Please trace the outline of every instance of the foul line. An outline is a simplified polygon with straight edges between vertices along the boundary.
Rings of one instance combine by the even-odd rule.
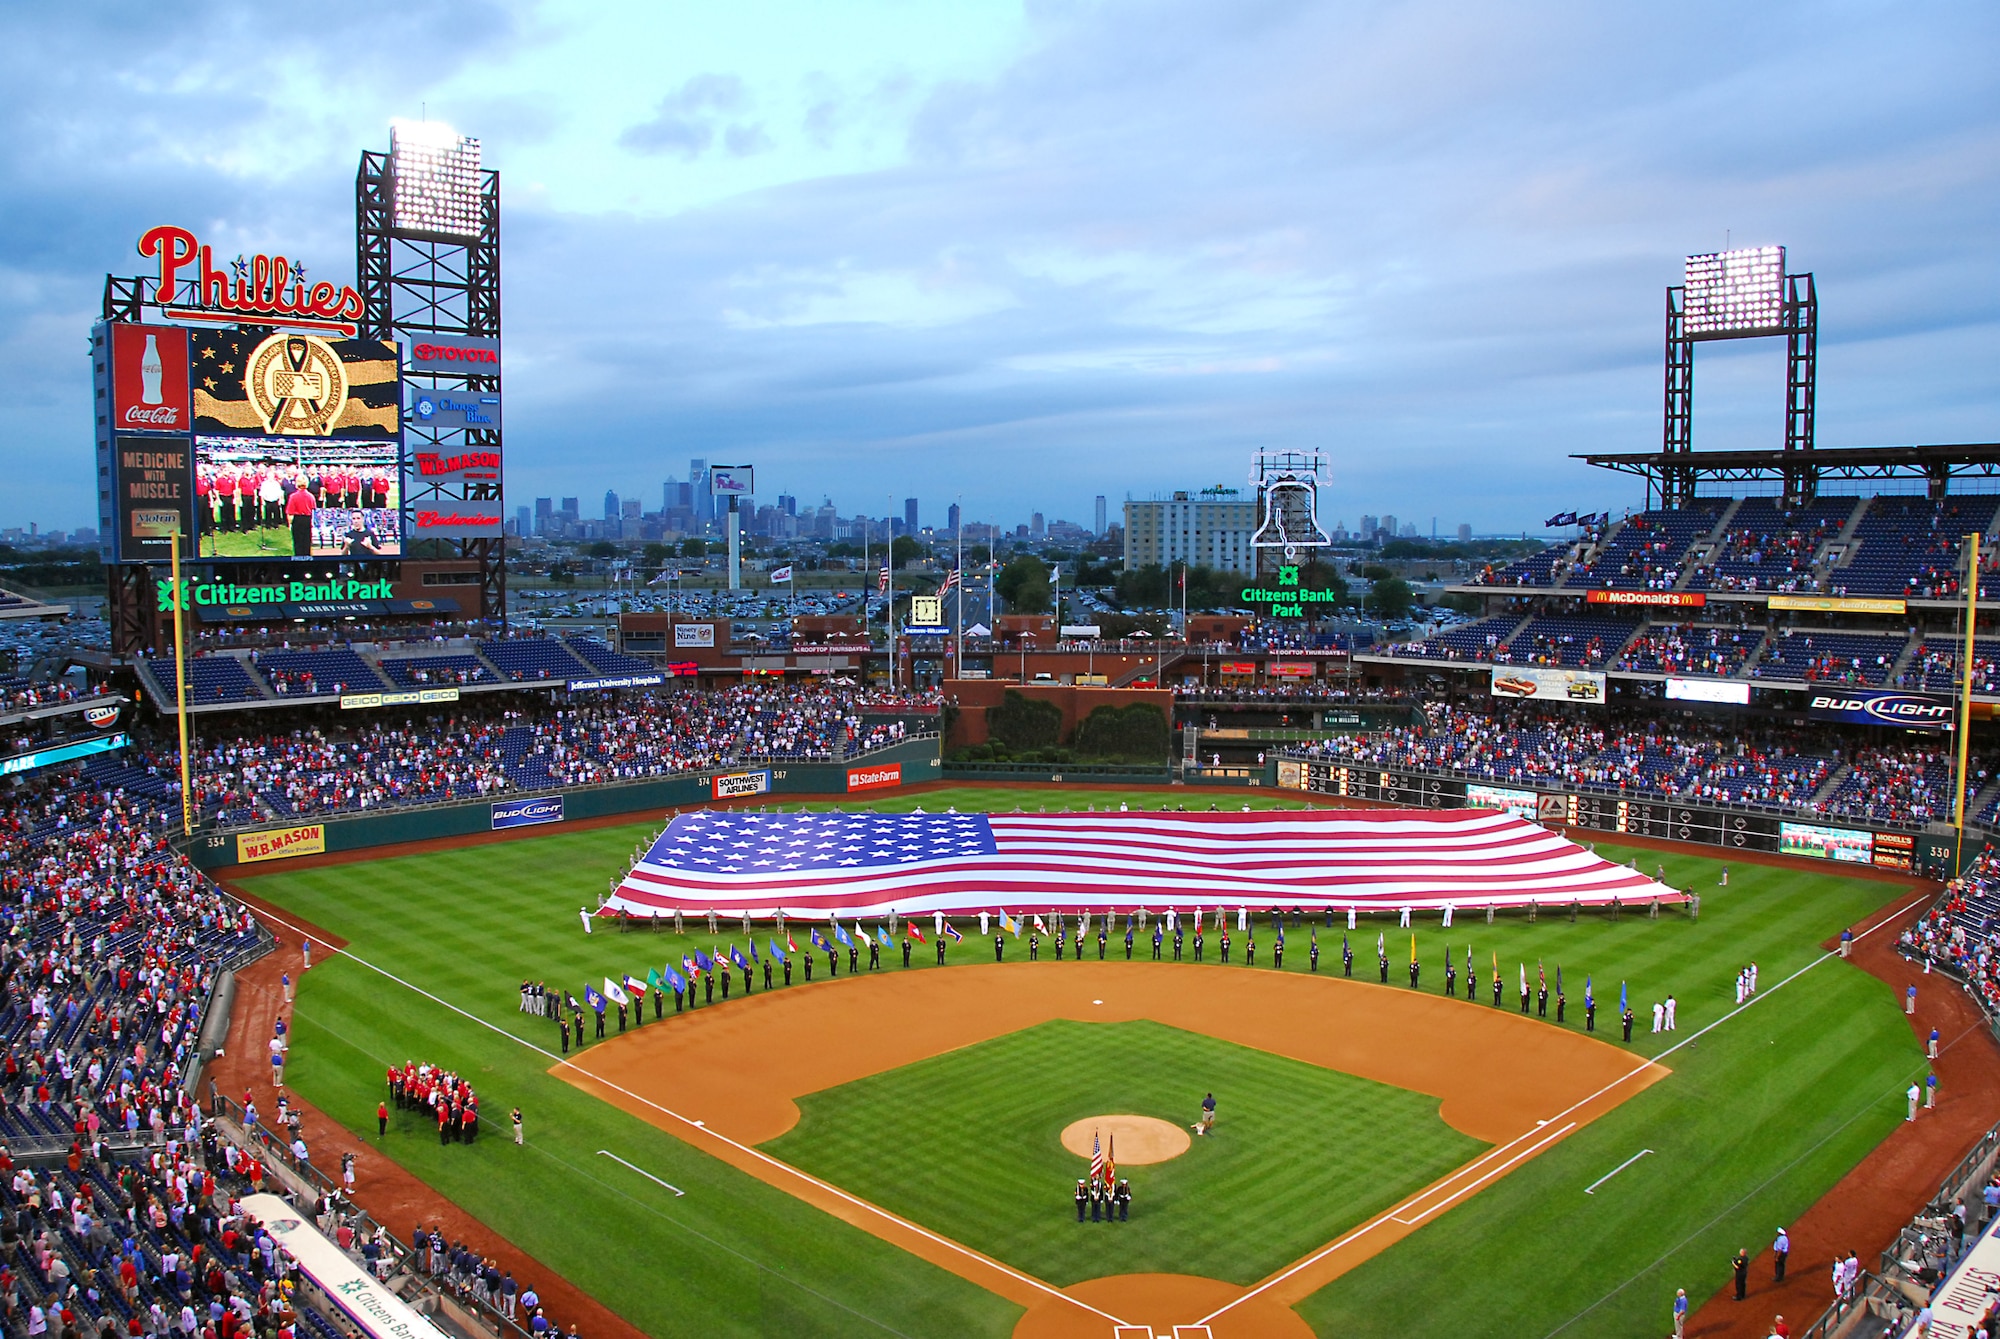
[[[1767,992],[1760,992],[1718,1019],[1557,1114],[1546,1123],[1485,1154],[1437,1186],[1413,1196],[1268,1279],[1203,1318],[1197,1323],[1208,1324],[1241,1304],[1283,1282],[1388,1223],[1414,1227],[1428,1213],[1408,1222],[1400,1216],[1432,1193],[1525,1140],[1544,1133],[1548,1124],[1561,1120],[1623,1084],[1767,997]],[[1922,889],[1884,914],[1881,919],[1853,937],[1856,943],[1907,913],[1911,905],[1931,895]],[[1837,952],[1824,953],[1770,988],[1772,994],[1824,962],[1840,959]],[[1541,1140],[1533,1153],[1575,1127],[1572,1123],[1556,1135]],[[1509,1160],[1509,1164],[1520,1160],[1526,1153]]]
[[[1625,1161],[1583,1191],[1587,1195],[1594,1195],[1595,1189],[1644,1157],[1653,1153],[1652,1149],[1644,1149]]]
[[[685,1192],[677,1187],[648,1172],[623,1158],[604,1149],[596,1150],[598,1155],[608,1157],[640,1175],[671,1191],[677,1197],[683,1197]]]
[[[348,948],[335,952],[474,1023],[578,1073],[596,1083],[672,1119],[751,1158],[779,1170],[916,1235],[1053,1297],[1070,1303],[1116,1324],[1124,1324],[1119,1318],[1057,1288],[910,1221],[782,1161],[731,1138],[620,1085],[460,1007],[366,960]],[[308,931],[274,913],[255,908],[251,911],[304,936]]]

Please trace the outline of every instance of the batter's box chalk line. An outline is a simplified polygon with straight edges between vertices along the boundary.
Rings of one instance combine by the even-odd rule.
[[[1212,1339],[1212,1330],[1207,1324],[1176,1325],[1169,1335],[1157,1334],[1150,1326],[1120,1323],[1114,1326],[1113,1339]]]

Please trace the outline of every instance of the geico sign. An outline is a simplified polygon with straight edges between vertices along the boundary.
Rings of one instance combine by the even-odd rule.
[[[1949,721],[1954,713],[1951,707],[1921,697],[1886,694],[1863,697],[1824,695],[1813,697],[1809,708],[1814,711],[1861,714],[1893,724],[1934,723]]]

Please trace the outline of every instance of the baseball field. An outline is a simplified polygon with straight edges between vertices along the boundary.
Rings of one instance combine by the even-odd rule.
[[[584,933],[577,918],[658,824],[596,828],[244,877],[236,886],[347,943],[300,982],[289,1081],[301,1095],[480,1220],[650,1334],[1112,1334],[1112,1318],[1157,1324],[1214,1314],[1215,1333],[1404,1334],[1419,1314],[1428,1333],[1620,1335],[1657,1330],[1676,1286],[1706,1297],[1728,1254],[1794,1219],[1895,1127],[1922,1056],[1887,986],[1822,951],[1822,942],[1904,900],[1905,885],[1814,870],[1736,865],[1675,853],[1597,848],[1703,892],[1702,915],[1479,918],[1415,929],[1423,989],[1407,986],[1411,932],[1367,918],[1354,933],[1355,980],[1340,980],[1341,928],[1291,927],[1282,972],[1271,969],[1267,934],[1256,966],[1124,958],[1120,935],[1108,961],[1026,962],[1025,941],[1009,941],[1001,964],[972,921],[941,971],[928,951],[885,953],[882,972],[792,985],[696,1010],[560,1056],[554,1025],[518,1012],[523,977],[572,991],[742,940],[737,934]],[[1078,1226],[1070,1194],[1086,1166],[1061,1137],[1075,1123],[1128,1114],[1184,1129],[1206,1091],[1218,1096],[1217,1132],[1167,1160],[1120,1166],[1135,1190],[1131,1222]],[[444,1146],[404,1113],[378,1142],[373,1117],[386,1067],[417,1058],[470,1074],[493,1136],[519,1104],[529,1141]],[[1162,792],[935,790],[870,806],[981,809],[1160,804]],[[1565,978],[1568,1024],[1519,1017],[1514,987],[1542,967]],[[1481,1001],[1443,998],[1443,961],[1472,949]],[[1679,1001],[1679,1031],[1653,1035],[1649,1005],[1670,993]],[[1739,1012],[1732,980],[1754,959],[1762,991]],[[1641,1019],[1628,1045],[1615,1029],[1621,983]],[[1585,976],[1599,1000],[1598,1032],[1582,1035]],[[1376,983],[1377,933],[1392,960],[1391,985]],[[1507,1004],[1492,1008],[1488,981],[1497,956]],[[1315,930],[1323,957],[1315,980],[1305,952]]]

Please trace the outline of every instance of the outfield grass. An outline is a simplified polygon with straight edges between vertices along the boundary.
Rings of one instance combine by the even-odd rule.
[[[646,1330],[656,1334],[1006,1334],[1017,1308],[746,1177],[545,1074],[548,1061],[503,1033],[554,1049],[552,1027],[518,1014],[516,985],[526,975],[572,989],[709,945],[709,936],[583,935],[575,917],[649,831],[640,825],[570,832],[389,860],[261,875],[244,886],[350,940],[355,954],[479,1016],[482,1027],[346,959],[323,963],[301,984],[291,1083],[370,1142],[384,1066],[418,1056],[471,1071],[492,1109],[524,1106],[532,1144],[525,1154],[498,1140],[468,1149],[393,1130],[383,1151]],[[1708,858],[1643,853],[1642,867],[1705,891],[1702,921],[1543,917],[1418,930],[1427,988],[1438,989],[1442,956],[1472,947],[1484,979],[1497,952],[1510,989],[1520,964],[1562,966],[1578,1026],[1584,973],[1601,1001],[1599,1037],[1625,979],[1638,1012],[1671,990],[1680,1000],[1681,1034],[1654,1038],[1643,1021],[1630,1049],[1652,1056],[1730,1011],[1737,967],[1758,960],[1767,1000],[1665,1060],[1676,1073],[1300,1305],[1322,1334],[1404,1334],[1419,1313],[1428,1333],[1621,1335],[1659,1330],[1676,1285],[1699,1297],[1721,1282],[1728,1253],[1764,1244],[1896,1125],[1903,1087],[1922,1070],[1920,1051],[1888,989],[1850,966],[1828,961],[1772,994],[1784,978],[1819,958],[1818,943],[1892,898],[1893,884],[1736,864],[1726,890]],[[1206,810],[1213,793],[965,788],[923,794],[922,807],[1002,810],[1179,803]],[[1372,965],[1375,932],[1386,928],[1397,960],[1408,946],[1387,918],[1365,922],[1356,939],[1358,976]],[[1248,1187],[1200,1209],[1254,1225],[1260,1195]],[[689,1191],[676,1200],[595,1150],[609,1149]],[[1214,802],[1226,808],[1296,804],[1280,794],[1233,792]],[[1644,1147],[1654,1151],[1590,1197],[1581,1189]],[[1299,1174],[1276,1148],[1259,1170],[1266,1180]],[[1041,1087],[1071,1083],[1072,1068],[1054,1056]],[[1338,970],[1338,932],[1321,931],[1325,970]],[[1304,946],[1294,939],[1285,970],[1305,970]],[[885,811],[918,803],[909,797],[870,804]]]
[[[1489,1147],[1443,1123],[1433,1098],[1151,1022],[1108,1024],[1055,1021],[802,1098],[800,1124],[763,1147],[770,1153],[1029,1273],[1060,1285],[1111,1275],[1146,1272],[1187,1273],[1251,1284],[1413,1192]],[[1123,1113],[1186,1124],[1190,1095],[1207,1087],[1227,1093],[1227,1125],[1166,1163],[1119,1168],[1133,1187],[1135,1218],[1112,1229],[1076,1230],[1073,1189],[1084,1163],[1059,1142],[1063,1128],[1088,1113]]]

